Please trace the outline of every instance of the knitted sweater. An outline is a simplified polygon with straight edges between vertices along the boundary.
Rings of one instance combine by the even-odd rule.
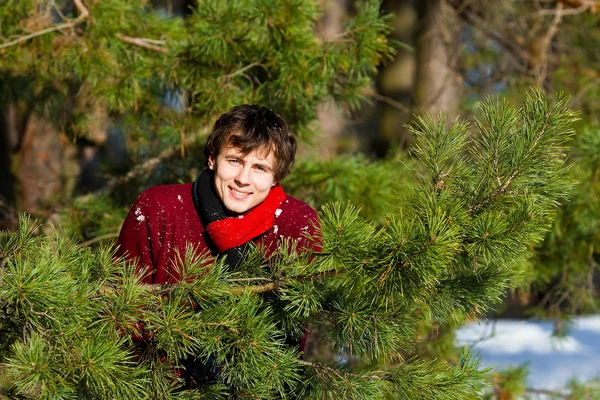
[[[192,200],[192,183],[185,183],[152,187],[144,191],[133,204],[123,224],[117,243],[118,247],[117,255],[137,260],[138,271],[143,271],[145,275],[143,283],[154,284],[175,283],[179,278],[176,267],[178,251],[183,256],[188,245],[192,245],[198,254],[209,249],[214,256],[217,252],[206,243],[211,243]],[[274,219],[273,227],[265,233],[254,239],[253,243],[264,246],[267,256],[276,250],[283,240],[289,238],[298,242],[297,249],[301,251],[317,252],[321,250],[319,241],[308,239],[314,236],[318,223],[316,211],[305,203],[288,195],[274,216],[264,216]]]

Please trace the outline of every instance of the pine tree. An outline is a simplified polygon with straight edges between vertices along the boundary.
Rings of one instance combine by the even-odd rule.
[[[461,323],[484,316],[521,277],[532,245],[539,242],[550,225],[558,203],[568,197],[573,183],[565,163],[565,148],[576,114],[568,109],[564,96],[550,102],[540,91],[531,91],[520,107],[490,98],[481,103],[481,118],[472,126],[458,119],[448,128],[443,118],[419,117],[410,128],[415,137],[413,171],[418,184],[398,194],[397,208],[380,226],[360,216],[356,205],[338,202],[321,207],[323,250],[321,254],[296,254],[292,240],[267,261],[257,247],[237,270],[228,270],[222,261],[185,252],[180,284],[168,286],[139,285],[131,267],[123,260],[114,260],[111,246],[94,250],[60,234],[38,234],[36,224],[23,217],[19,231],[3,237],[0,293],[1,367],[11,379],[10,393],[27,398],[381,398],[458,399],[479,398],[487,376],[471,353],[464,353],[457,364],[404,357],[416,344],[417,324]],[[307,327],[319,327],[321,338],[338,356],[339,363],[322,363],[303,359],[295,346],[286,345],[286,339],[299,338]],[[214,365],[219,372],[192,388],[184,388],[176,373],[191,355],[206,365]],[[133,339],[141,334],[139,321],[146,328],[144,347]],[[352,368],[351,360],[360,360],[362,368]]]
[[[201,152],[198,146],[218,116],[235,105],[246,103],[266,104],[281,114],[300,138],[308,140],[316,130],[310,127],[316,118],[316,106],[328,100],[347,110],[354,109],[367,98],[377,67],[394,54],[394,45],[387,38],[390,17],[381,14],[378,1],[360,1],[341,36],[322,41],[314,31],[320,14],[318,3],[313,0],[247,0],[231,2],[216,0],[199,1],[185,17],[170,17],[152,8],[148,1],[111,0],[107,1],[55,1],[27,0],[4,2],[0,7],[0,30],[5,40],[0,45],[0,63],[2,92],[0,107],[15,107],[18,117],[26,121],[33,116],[50,120],[62,135],[78,144],[94,140],[92,133],[98,115],[125,132],[133,167],[119,179],[111,179],[107,186],[114,192],[139,193],[149,175],[159,175],[156,180],[173,178],[161,163],[166,160]],[[199,160],[187,156],[188,164]]]

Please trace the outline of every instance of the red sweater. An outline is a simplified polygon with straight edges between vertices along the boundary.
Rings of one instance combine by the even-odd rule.
[[[152,187],[144,191],[132,206],[124,222],[117,242],[118,248],[117,255],[139,260],[137,268],[147,273],[143,283],[156,284],[172,283],[178,280],[174,266],[177,259],[177,250],[183,255],[187,244],[193,244],[199,253],[207,249],[205,238],[206,233],[192,200],[192,183],[185,183]],[[298,241],[298,250],[316,252],[321,251],[319,242],[309,240],[306,236],[313,236],[318,225],[317,214],[309,205],[288,195],[286,199],[273,216],[274,222],[273,227],[264,234],[254,239],[254,243],[264,245],[268,255],[275,251],[283,239],[289,238]]]

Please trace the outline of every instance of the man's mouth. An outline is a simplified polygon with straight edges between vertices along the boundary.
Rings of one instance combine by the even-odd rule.
[[[242,199],[246,198],[253,193],[251,192],[243,192],[235,189],[231,187],[229,187],[230,191],[235,198]]]

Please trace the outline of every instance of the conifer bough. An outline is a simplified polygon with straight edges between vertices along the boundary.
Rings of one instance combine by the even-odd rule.
[[[319,398],[380,399],[388,398],[431,399],[477,399],[485,383],[485,371],[467,350],[457,365],[402,357],[415,345],[418,322],[462,322],[481,317],[516,283],[531,249],[549,227],[557,204],[567,198],[572,184],[564,154],[575,116],[562,96],[551,102],[540,92],[532,89],[520,107],[488,99],[481,104],[481,116],[473,126],[457,120],[448,130],[443,118],[417,118],[411,129],[416,138],[412,152],[420,164],[414,172],[420,185],[397,195],[403,206],[380,227],[361,218],[353,205],[330,204],[320,210],[324,252],[317,255],[297,255],[292,241],[268,260],[255,248],[238,269],[229,272],[220,261],[188,251],[182,255],[181,283],[159,289],[137,284],[138,278],[124,261],[114,260],[111,247],[98,250],[78,246],[59,234],[38,235],[32,222],[22,217],[20,230],[4,238],[0,274],[0,353],[3,375],[10,377],[10,386],[2,391],[23,398],[218,398]],[[351,368],[352,363],[329,363],[305,360],[286,339],[300,339],[306,327],[319,328],[320,337],[342,361],[361,360],[365,368]],[[191,388],[184,388],[176,373],[191,356],[203,364],[217,365],[218,372]],[[144,346],[132,338],[144,335]]]

